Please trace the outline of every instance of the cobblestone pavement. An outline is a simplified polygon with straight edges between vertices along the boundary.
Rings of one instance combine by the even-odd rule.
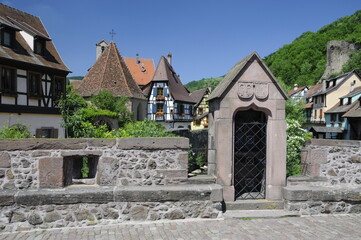
[[[50,229],[46,230],[11,233],[6,233],[0,234],[0,240],[26,239],[49,240],[62,239],[75,240],[79,239],[83,240],[100,239],[104,240],[119,239],[124,240],[129,239],[133,240],[188,239],[196,240],[201,239],[235,239],[239,240],[248,239],[275,239],[280,240],[285,239],[289,240],[294,239],[315,239],[319,240],[324,239],[361,239],[361,215],[342,215],[334,216],[330,215],[328,216],[294,217],[271,219],[252,219],[248,220],[244,219],[190,220],[184,220],[150,223],[127,223],[115,225],[94,226],[90,227],[76,228]]]

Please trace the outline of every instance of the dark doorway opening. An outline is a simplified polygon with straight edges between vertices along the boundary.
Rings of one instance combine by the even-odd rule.
[[[236,199],[264,199],[265,197],[266,158],[266,146],[267,140],[266,136],[267,128],[267,117],[263,112],[251,110],[239,111],[235,116],[234,123],[235,121],[234,144],[234,179],[235,195]]]

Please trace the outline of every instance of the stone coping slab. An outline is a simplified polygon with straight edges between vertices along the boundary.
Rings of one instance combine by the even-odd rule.
[[[119,187],[89,186],[75,186],[59,189],[22,190],[16,191],[0,191],[0,206],[6,206],[16,204],[31,206],[55,204],[62,205],[66,204],[87,203],[129,202],[154,202],[177,201],[195,201],[195,200],[219,202],[223,201],[222,186],[215,184],[211,184],[189,185],[186,184],[182,185],[168,185],[146,186],[123,186]]]
[[[90,148],[106,147],[110,148],[115,146],[116,148],[128,150],[129,149],[189,149],[189,139],[181,137],[168,137],[164,138],[125,138],[103,139],[85,138],[69,139],[0,139],[0,151],[37,150],[50,150],[54,149],[71,150],[78,150]]]
[[[324,146],[335,146],[340,147],[347,146],[356,147],[360,147],[361,145],[361,141],[357,140],[348,140],[330,139],[310,139],[306,141],[304,145]]]
[[[292,201],[342,201],[361,202],[361,188],[348,188],[340,186],[334,187],[336,186],[305,186],[298,185],[294,186],[288,186],[283,188],[283,195],[285,200]]]

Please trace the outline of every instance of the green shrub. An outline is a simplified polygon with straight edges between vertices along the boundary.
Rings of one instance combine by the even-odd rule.
[[[90,170],[89,171],[88,161],[88,157],[83,157],[82,160],[82,166],[81,170],[82,178],[88,178]]]
[[[145,119],[144,121],[130,122],[128,123],[115,134],[116,137],[122,137],[126,138],[135,137],[174,137],[175,135],[167,131],[164,126],[161,125],[149,119]]]
[[[312,133],[307,133],[303,128],[302,130],[301,125],[297,120],[293,119],[286,119],[287,123],[287,158],[286,160],[287,176],[292,176],[301,174],[301,156],[300,152],[302,145],[304,142],[312,137]]]
[[[12,139],[29,138],[30,136],[30,134],[29,127],[22,124],[18,122],[18,123],[12,126],[7,126],[8,124],[6,121],[1,128],[0,126],[0,139]]]

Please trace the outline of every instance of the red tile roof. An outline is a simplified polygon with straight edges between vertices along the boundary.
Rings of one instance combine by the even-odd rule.
[[[307,97],[309,97],[313,95],[315,93],[322,90],[323,84],[321,83],[319,84],[317,84],[308,88],[310,89],[307,91]]]
[[[50,40],[50,37],[42,23],[40,18],[0,3],[0,17],[1,19],[0,24],[10,27],[17,30],[15,34],[16,41],[15,46],[11,48],[0,45],[0,58],[8,60],[9,59],[26,63],[34,64],[40,66],[57,69],[67,72],[70,72],[66,65],[64,64],[55,47],[53,41]],[[23,31],[34,37],[40,37],[45,40],[46,47],[46,51],[43,56],[34,53],[32,49],[33,46],[29,46],[26,41],[18,30]]]
[[[181,101],[190,103],[194,104],[197,102],[190,97],[189,92],[183,85],[173,68],[169,63],[167,59],[163,56],[162,56],[159,62],[153,78],[152,82],[164,81],[168,82],[168,85],[171,96],[177,101]]]
[[[82,83],[77,90],[79,94],[85,97],[93,94],[97,94],[101,90],[107,90],[111,92],[116,96],[124,96],[130,98],[146,99],[130,73],[114,42],[112,40],[110,43],[96,61],[82,81]]]
[[[129,70],[137,84],[143,86],[149,83],[152,79],[154,75],[155,70],[154,63],[153,59],[136,58],[130,57],[124,57],[125,62]]]

